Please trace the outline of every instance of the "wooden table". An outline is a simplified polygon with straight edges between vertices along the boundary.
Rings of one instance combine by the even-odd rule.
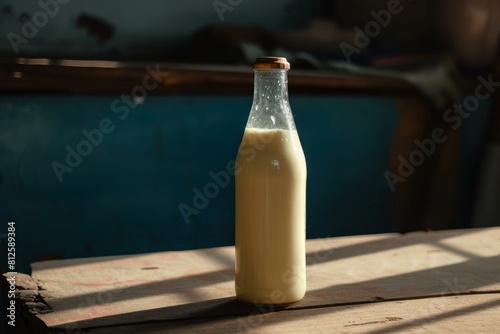
[[[241,304],[234,298],[233,247],[122,256],[48,261],[32,264],[32,276],[17,274],[18,300],[15,329],[20,333],[168,333],[217,332],[294,333],[335,333],[468,332],[500,333],[500,227],[493,228],[420,233],[413,233],[405,235],[387,234],[307,240],[307,269],[308,291],[304,300],[282,310]],[[6,300],[6,281],[2,280],[4,307]]]

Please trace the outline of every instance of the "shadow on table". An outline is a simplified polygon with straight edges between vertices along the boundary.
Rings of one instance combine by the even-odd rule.
[[[460,295],[460,294],[473,292],[480,288],[500,282],[500,255],[486,258],[474,258],[461,263],[454,264],[350,284],[333,285],[317,290],[309,291],[303,301],[276,313],[287,312],[299,309],[314,308],[317,314],[335,312],[336,308],[331,306],[355,305],[420,297]],[[82,323],[77,322],[69,323],[64,327],[72,328],[79,327],[87,329],[113,327],[117,324],[121,326],[139,325],[144,326],[148,325],[164,328],[182,328],[189,329],[195,324],[206,325],[220,322],[233,326],[230,331],[247,326],[251,328],[260,326],[262,315],[277,310],[270,310],[269,307],[246,305],[236,301],[234,297],[228,297],[203,301],[108,316],[87,320]],[[135,298],[153,293],[146,284],[128,288],[140,291],[140,295],[124,293],[116,294],[114,301],[126,300],[131,297]],[[67,298],[63,301],[65,305],[78,305],[93,294]],[[435,318],[453,317],[459,311],[453,311],[449,315],[445,313]],[[477,306],[465,308],[460,312],[472,312]],[[488,303],[485,307],[493,307],[497,303]],[[194,276],[212,275],[214,273],[206,273]],[[298,311],[294,319],[302,316]],[[347,300],[338,296],[350,296]],[[230,277],[227,272],[221,276]],[[176,280],[188,279],[187,276]],[[204,298],[195,297],[199,300]]]
[[[284,309],[278,312],[269,313],[269,310],[242,304],[233,298],[222,298],[213,300],[138,312],[134,312],[118,316],[113,322],[121,325],[101,326],[94,327],[90,326],[85,326],[85,332],[92,333],[93,328],[99,333],[119,333],[123,334],[140,332],[144,333],[183,332],[215,332],[229,332],[233,333],[240,332],[254,331],[260,328],[302,318],[311,317],[311,327],[314,322],[314,318],[321,315],[334,313],[341,309],[337,307],[329,307],[315,308],[313,316],[304,314],[295,309]],[[500,307],[500,298],[492,301],[443,312],[437,315],[417,317],[400,324],[395,324],[379,330],[371,330],[371,333],[381,334],[386,333],[400,333],[406,330],[465,315]],[[152,313],[158,314],[172,312],[184,312],[189,318],[179,319],[174,321],[156,320],[150,320],[131,323],[126,323],[125,318],[150,318]],[[366,307],[372,303],[358,304],[360,308]],[[189,312],[191,308],[204,310],[196,312]],[[221,314],[227,314],[224,316],[216,316]],[[283,315],[283,311],[288,313]]]
[[[423,239],[421,234],[406,235],[404,244],[399,238],[392,236],[346,246],[322,248],[315,252],[307,252],[308,265],[322,263],[419,244],[428,244],[432,250],[438,247],[466,258],[465,262],[348,284],[332,284],[325,288],[309,291],[303,301],[274,314],[305,308],[316,308],[317,314],[335,312],[336,308],[330,306],[353,305],[405,298],[453,295],[471,292],[490,285],[500,282],[500,256],[486,257],[479,257],[463,249],[459,249],[441,242],[445,239],[477,232],[477,229],[439,234],[431,233]],[[236,329],[245,327],[256,328],[261,325],[262,315],[270,312],[269,308],[242,304],[233,297],[228,297],[165,307],[106,316],[83,321],[68,322],[63,328],[111,328],[117,324],[123,326],[130,324],[145,326],[157,324],[171,328],[189,328],[193,323],[208,324],[232,320],[237,322]],[[50,301],[51,305],[60,305],[59,309],[69,310],[78,308],[84,300],[94,299],[99,294],[112,293],[112,303],[156,295],[164,295],[168,299],[170,294],[179,292],[193,300],[202,300],[206,297],[196,289],[233,280],[234,276],[231,260],[225,257],[216,259],[225,269],[141,284],[125,288],[112,289],[69,297],[54,298]],[[68,260],[68,266],[115,259],[117,257],[106,257],[95,259]],[[66,266],[60,260],[47,265],[47,269]],[[208,256],[218,256],[216,252]]]
[[[334,247],[320,250],[320,254],[327,254],[329,256],[320,258],[314,256],[316,252],[310,252],[306,254],[308,258],[314,257],[314,263],[320,263],[367,254],[373,251],[383,251],[401,247],[401,240],[392,236],[388,237],[349,245],[350,246]],[[446,231],[446,234],[436,234],[431,232],[427,235],[422,236],[421,232],[411,233],[400,236],[406,239],[404,246],[408,246],[425,243],[430,245],[437,246],[468,258],[475,257],[473,254],[439,242],[444,239],[476,233],[482,229],[467,229],[469,230]],[[44,270],[87,264],[106,261],[110,261],[125,257],[140,257],[146,254],[135,254],[133,255],[122,255],[108,256],[62,260],[44,261]],[[221,258],[217,258],[218,262],[222,264],[231,265],[234,263],[233,259]],[[218,256],[218,253],[212,253],[211,256]],[[191,250],[185,250],[186,253]],[[316,239],[307,239],[310,240],[318,240]]]

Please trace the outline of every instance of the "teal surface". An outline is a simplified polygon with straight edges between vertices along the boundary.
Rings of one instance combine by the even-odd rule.
[[[0,222],[16,221],[19,266],[27,268],[28,263],[50,256],[76,257],[186,249],[234,244],[234,181],[219,189],[218,195],[186,222],[179,210],[180,203],[193,207],[194,188],[203,192],[206,184],[212,180],[210,174],[225,170],[227,163],[235,159],[251,104],[251,97],[161,96],[148,97],[145,102],[131,109],[127,117],[111,105],[118,95],[2,95],[0,105],[0,204]],[[368,97],[318,97],[296,96],[290,100],[308,164],[307,238],[392,231],[390,191],[382,175],[387,167],[389,149],[397,119],[397,112],[391,99]],[[110,120],[105,129],[113,131],[96,138],[89,154],[81,157],[81,162],[72,168],[66,161],[67,149],[90,149],[79,144],[87,139],[81,131],[96,129],[105,117]],[[53,167],[54,162],[70,167],[72,171],[60,172],[61,183]]]

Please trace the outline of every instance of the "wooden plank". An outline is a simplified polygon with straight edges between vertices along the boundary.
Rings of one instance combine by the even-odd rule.
[[[38,293],[38,287],[32,278],[28,275],[20,273],[4,273],[0,279],[0,283],[2,294],[2,301],[3,309],[6,310],[10,305],[11,300],[8,296],[8,291],[11,291],[15,286],[15,312],[12,318],[8,317],[9,311],[4,313],[4,323],[9,333],[23,334],[35,332],[44,332],[46,325],[34,315],[53,311],[43,301],[41,297]],[[7,323],[12,321],[12,325]]]
[[[88,60],[9,59],[0,59],[0,91],[7,92],[62,92],[85,93],[122,93],[141,83],[146,73],[146,65],[154,68],[158,65],[164,83],[147,94],[169,93],[174,94],[244,94],[249,96],[253,95],[253,74],[250,66],[221,66],[193,64],[180,64],[159,62],[123,62]],[[292,70],[289,76],[289,86],[291,94],[353,94],[420,95],[418,89],[408,82],[402,79],[370,75],[359,75],[331,72]]]
[[[86,333],[92,334],[165,333],[289,333],[369,333],[378,334],[385,333],[496,333],[500,327],[500,294],[486,294],[482,295],[466,295],[364,304],[356,305],[293,310],[285,310],[277,312],[265,313],[257,311],[242,316],[207,318],[192,320],[161,322],[123,326],[117,326],[92,329]]]
[[[234,299],[233,246],[211,249],[126,256],[40,262],[32,265],[32,277],[41,289],[39,293],[54,312],[37,315],[49,328],[68,330],[72,328],[91,328],[121,324],[246,314],[256,308],[238,303]],[[308,291],[304,299],[288,309],[313,308],[337,305],[430,296],[450,295],[474,292],[500,292],[500,227],[483,229],[421,233],[413,233],[403,236],[396,234],[387,234],[312,240],[307,241]]]
[[[232,266],[233,248],[228,247],[184,252],[170,252],[130,256],[41,262],[33,265],[33,277],[40,288],[39,293],[54,312],[36,316],[48,326],[67,329],[73,326],[85,328],[146,321],[156,321],[236,314],[244,314],[252,309],[234,302]],[[308,241],[308,293],[305,299],[290,308],[316,307],[351,303],[481,291],[499,291],[499,276],[498,261],[500,233],[499,227],[482,230],[452,231],[433,233],[416,233],[401,237],[397,235],[362,236]]]

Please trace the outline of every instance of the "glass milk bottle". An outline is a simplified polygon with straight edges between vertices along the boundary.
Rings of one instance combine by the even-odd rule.
[[[258,304],[286,305],[302,300],[306,290],[305,228],[306,210],[306,162],[288,100],[287,72],[291,66],[284,57],[262,57],[257,59],[253,67],[255,75],[254,100],[236,160],[235,173],[236,188],[235,283],[236,296],[240,301]]]

